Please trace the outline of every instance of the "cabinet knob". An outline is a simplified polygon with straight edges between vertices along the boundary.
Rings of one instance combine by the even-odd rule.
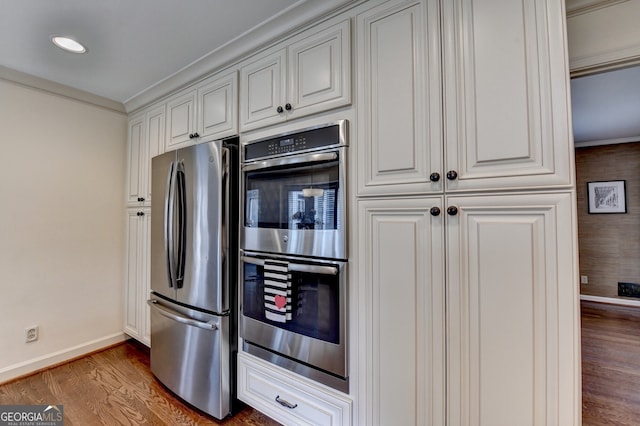
[[[145,198],[143,197],[138,197],[138,201],[140,202],[144,202],[145,200]]]
[[[144,212],[137,212],[137,216],[144,216]]]
[[[192,139],[194,138],[194,134],[189,134],[189,138]]]
[[[198,134],[197,132],[193,134],[193,137],[196,138],[200,137],[199,132]]]
[[[430,175],[430,181],[433,182],[438,182],[440,179],[440,174],[436,172],[435,172]]]
[[[278,106],[277,108],[277,112],[280,113],[282,113],[284,110],[282,106]]]
[[[450,216],[454,216],[457,215],[458,211],[458,208],[455,206],[451,206],[447,208],[447,212]]]
[[[430,214],[433,216],[439,216],[441,212],[440,208],[438,207],[432,207],[430,210]]]
[[[288,102],[285,106],[285,108],[288,112],[289,111],[292,109],[292,105],[289,103]]]
[[[447,172],[447,179],[451,180],[455,180],[457,177],[458,176],[456,171],[455,171],[452,170]]]

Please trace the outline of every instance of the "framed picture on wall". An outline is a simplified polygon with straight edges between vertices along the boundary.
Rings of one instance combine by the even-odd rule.
[[[618,180],[616,181],[608,181],[588,182],[588,213],[626,213],[626,207],[625,180]]]

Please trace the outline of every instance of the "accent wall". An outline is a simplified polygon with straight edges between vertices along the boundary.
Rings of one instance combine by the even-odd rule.
[[[618,298],[618,282],[640,283],[640,142],[576,148],[576,175],[580,268],[580,275],[588,277],[588,284],[581,284],[581,294],[585,295],[612,298]],[[624,180],[626,189],[626,213],[602,214],[589,214],[588,207],[587,182]],[[640,301],[639,297],[630,299]]]

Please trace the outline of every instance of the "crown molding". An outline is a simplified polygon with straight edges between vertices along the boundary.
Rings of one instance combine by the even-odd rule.
[[[186,86],[204,78],[211,73],[229,66],[265,46],[289,35],[298,29],[321,17],[361,0],[300,0],[290,8],[268,21],[250,30],[183,68],[177,72],[124,101],[124,105],[128,114],[135,111],[161,98]]]
[[[577,15],[594,11],[603,8],[611,6],[628,1],[630,0],[567,0],[566,3],[567,17],[571,17]]]
[[[52,94],[86,103],[120,113],[126,113],[125,107],[122,103],[58,83],[28,74],[0,65],[0,79],[31,88],[47,92]]]

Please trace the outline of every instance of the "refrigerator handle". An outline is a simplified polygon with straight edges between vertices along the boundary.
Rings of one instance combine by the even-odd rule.
[[[230,272],[229,270],[232,266],[229,261],[228,256],[230,241],[230,209],[231,183],[229,178],[230,156],[229,148],[225,147],[223,143],[221,150],[221,187],[222,191],[221,196],[221,235],[221,281],[222,285],[221,292],[221,298],[223,306],[228,306],[228,302],[230,283]]]
[[[155,299],[147,300],[147,304],[152,308],[155,308],[159,314],[183,324],[198,327],[207,330],[218,330],[218,324],[214,322],[205,322],[199,321],[189,317],[183,315],[179,313],[161,305]]]
[[[176,226],[176,232],[175,236],[177,245],[174,254],[176,257],[175,283],[177,288],[182,288],[184,279],[186,251],[186,240],[187,230],[186,221],[188,216],[187,213],[185,173],[184,163],[180,162],[177,166],[176,171],[176,200],[177,214],[174,223]]]
[[[165,236],[164,240],[165,244],[165,257],[169,282],[169,287],[174,287],[175,276],[174,269],[174,217],[175,213],[174,209],[175,185],[175,178],[176,166],[175,162],[171,162],[168,174],[165,198],[164,226]]]

